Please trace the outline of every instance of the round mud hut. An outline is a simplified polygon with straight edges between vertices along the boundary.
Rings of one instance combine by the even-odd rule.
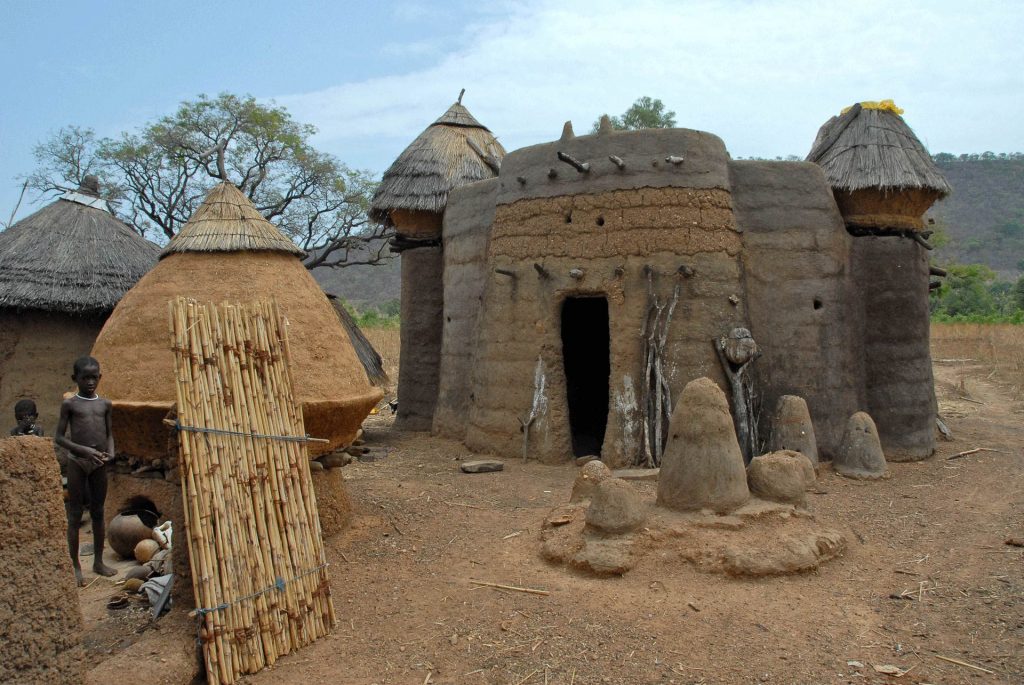
[[[371,218],[394,226],[397,235],[392,239],[392,250],[401,253],[402,279],[401,302],[401,351],[398,386],[399,404],[395,427],[411,430],[431,430],[438,393],[444,309],[443,260],[441,242],[442,224],[449,195],[456,188],[497,175],[505,150],[490,131],[476,120],[462,104],[460,99],[415,139],[399,156],[385,173],[372,201]]]
[[[79,188],[66,194],[0,233],[0,405],[6,413],[20,399],[34,399],[39,413],[39,422],[48,436],[54,434],[63,393],[73,388],[70,377],[73,360],[89,352],[105,320],[125,293],[156,263],[160,247],[143,238],[112,214],[107,202],[100,197],[96,176],[87,176]]]
[[[929,246],[923,216],[931,205],[951,192],[950,186],[892,101],[857,103],[822,126],[807,160],[822,166],[850,235],[854,236],[851,251],[851,269],[863,296],[865,389],[869,414],[875,419],[886,458],[896,462],[927,458],[934,450],[936,407],[929,343]]]
[[[101,392],[114,402],[114,431],[118,451],[145,461],[163,457],[167,451],[168,429],[161,423],[175,401],[174,372],[168,328],[168,302],[179,296],[217,302],[275,298],[288,321],[296,396],[302,404],[306,430],[312,436],[328,439],[329,443],[310,443],[310,453],[320,454],[351,442],[364,418],[384,394],[371,385],[333,306],[299,259],[304,253],[259,213],[247,196],[228,182],[216,186],[182,229],[164,248],[158,264],[123,298],[100,333],[92,352],[105,369]]]

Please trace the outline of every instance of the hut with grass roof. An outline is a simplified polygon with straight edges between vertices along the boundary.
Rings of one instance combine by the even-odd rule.
[[[851,251],[851,269],[862,293],[865,330],[864,372],[867,409],[874,419],[887,457],[891,460],[913,460],[927,457],[933,452],[936,408],[929,343],[929,235],[922,217],[931,205],[951,192],[949,185],[918,138],[900,115],[904,112],[891,101],[856,103],[822,125],[808,158],[823,169],[849,233],[854,236]]]
[[[162,421],[175,401],[173,360],[168,337],[168,302],[179,296],[217,302],[275,298],[288,321],[296,396],[302,404],[307,433],[330,441],[326,444],[310,443],[310,453],[319,454],[349,443],[371,409],[382,398],[382,391],[372,386],[332,304],[300,261],[305,253],[260,214],[246,195],[227,181],[216,186],[186,224],[162,251],[159,263],[124,296],[100,333],[92,352],[105,368],[101,392],[113,401],[115,441],[120,452],[144,461],[165,456],[168,432]]]
[[[402,271],[401,311],[401,351],[398,386],[399,406],[395,426],[411,430],[431,430],[439,388],[442,332],[445,313],[442,238],[442,226],[449,195],[456,188],[497,175],[505,150],[488,129],[477,121],[461,102],[460,98],[439,118],[422,132],[399,156],[385,173],[372,201],[371,218],[395,226],[396,235],[391,248],[401,253]]]
[[[73,388],[70,377],[73,360],[88,353],[106,319],[124,294],[156,263],[160,247],[146,240],[113,215],[107,202],[99,196],[99,185],[95,176],[87,176],[77,190],[69,192],[0,233],[0,409],[8,415],[14,403],[23,398],[35,400],[46,435],[51,435],[55,429],[63,392]]]

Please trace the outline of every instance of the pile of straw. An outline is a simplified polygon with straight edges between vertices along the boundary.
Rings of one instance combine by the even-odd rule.
[[[504,158],[505,150],[488,129],[478,122],[460,102],[456,102],[408,146],[385,173],[372,199],[370,217],[380,222],[387,222],[390,210],[421,211],[439,213],[444,212],[449,192],[454,188],[498,175],[481,153],[489,157],[491,162]]]
[[[211,190],[204,201],[181,230],[167,245],[161,253],[161,258],[177,252],[227,252],[253,250],[266,250],[290,253],[304,257],[305,253],[264,217],[238,188],[229,182],[223,182]]]
[[[209,306],[180,298],[170,303],[170,329],[175,360],[180,453],[188,547],[207,674],[210,683],[235,683],[241,674],[257,672],[283,656],[329,633],[335,621],[317,507],[310,475],[301,410],[294,398],[286,326],[275,303]]]

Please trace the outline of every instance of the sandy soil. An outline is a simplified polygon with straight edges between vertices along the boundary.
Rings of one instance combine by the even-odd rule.
[[[358,514],[351,529],[327,541],[339,622],[334,634],[244,682],[263,685],[426,683],[537,684],[638,683],[1024,683],[1024,549],[1003,544],[1009,537],[1024,538],[1024,407],[985,377],[985,369],[936,364],[940,408],[955,436],[930,461],[891,465],[892,479],[870,483],[847,480],[824,468],[808,507],[818,519],[846,530],[850,543],[844,556],[809,574],[744,581],[703,573],[668,553],[649,556],[623,578],[601,579],[578,575],[540,559],[539,527],[550,508],[567,502],[577,467],[507,461],[503,473],[460,474],[457,463],[471,455],[458,443],[393,431],[382,418],[371,420],[367,442],[391,448],[386,459],[345,467],[345,477]],[[112,659],[144,622],[107,611],[99,601],[113,590],[103,579],[82,593],[91,663]],[[472,579],[544,590],[546,596],[474,586]],[[159,682],[189,682],[177,658],[169,662]],[[156,638],[187,630],[189,622],[172,618]],[[894,666],[908,673],[898,678],[877,673],[875,666]],[[139,658],[155,662],[165,656],[155,649],[139,649]],[[950,456],[978,446],[993,449],[956,458]],[[94,683],[107,664],[100,664],[91,679]]]

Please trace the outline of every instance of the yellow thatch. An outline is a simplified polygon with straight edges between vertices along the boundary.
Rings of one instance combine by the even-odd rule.
[[[277,228],[263,217],[248,198],[233,184],[224,182],[212,189],[205,200],[181,230],[167,245],[161,253],[161,258],[173,253],[192,252],[229,252],[250,250],[284,252],[305,257],[305,252],[298,247]]]

